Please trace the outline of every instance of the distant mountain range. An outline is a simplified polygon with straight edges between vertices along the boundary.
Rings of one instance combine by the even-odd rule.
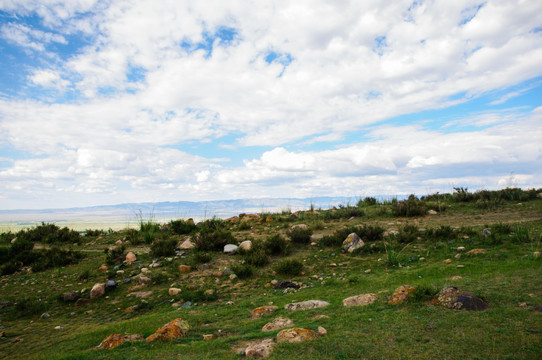
[[[60,209],[25,210],[0,210],[0,223],[4,229],[27,227],[45,222],[57,223],[60,227],[63,223],[80,228],[91,226],[109,226],[114,229],[130,226],[142,219],[145,221],[150,219],[160,222],[166,222],[173,219],[184,218],[192,218],[197,221],[214,217],[225,218],[242,213],[278,212],[285,210],[294,211],[308,209],[312,207],[326,209],[339,205],[355,205],[360,198],[354,197],[315,197],[311,198],[268,198],[227,200],[192,202],[188,201],[143,203],[128,203],[124,204]]]

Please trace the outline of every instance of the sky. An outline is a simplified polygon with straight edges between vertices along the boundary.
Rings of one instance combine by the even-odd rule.
[[[542,187],[542,0],[327,1],[141,0],[0,0],[0,209],[42,209],[114,204],[130,202],[193,201],[272,197],[369,196],[452,192],[454,187],[466,187],[470,190]]]

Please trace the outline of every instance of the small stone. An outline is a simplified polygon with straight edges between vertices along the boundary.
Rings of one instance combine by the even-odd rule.
[[[488,252],[488,250],[486,249],[474,248],[476,249],[473,249],[467,252],[467,254],[475,254],[473,255],[480,254],[484,254]]]
[[[123,270],[119,270],[115,272],[117,273],[115,274],[120,275],[124,275],[125,271]]]
[[[449,279],[453,281],[454,281],[462,279],[462,276],[456,275],[454,276],[453,276]]]
[[[367,269],[366,271],[365,269],[365,273],[369,274],[370,273],[373,271],[371,269]]]
[[[398,287],[391,296],[388,302],[388,304],[392,305],[396,305],[401,304],[407,301],[410,294],[414,293],[415,292],[415,288],[409,285],[405,285]]]
[[[105,289],[107,290],[111,290],[116,288],[118,285],[118,283],[116,281],[112,280],[108,280],[105,285]]]
[[[188,238],[179,245],[178,246],[180,249],[187,250],[191,249],[195,247],[195,245],[191,240],[191,238]]]
[[[425,257],[421,257],[420,256],[419,261],[424,261],[425,259]]]
[[[446,264],[451,264],[452,262],[452,260],[450,259],[445,259],[443,262]]]
[[[96,348],[99,349],[108,349],[106,350],[112,349],[126,342],[139,341],[144,340],[143,336],[138,334],[130,335],[125,335],[123,336],[119,334],[111,334],[104,339]]]
[[[460,260],[462,255],[459,253],[455,255],[454,258],[459,260],[459,258]]]
[[[139,275],[138,278],[139,282],[142,284],[146,284],[151,282],[151,279],[148,277],[143,275]]]
[[[101,272],[106,272],[108,269],[107,265],[103,264],[99,267],[98,271],[99,270]]]
[[[228,244],[224,246],[224,251],[222,251],[226,254],[233,254],[237,253],[238,247],[237,245],[233,244]]]
[[[61,326],[55,326],[54,329],[56,330],[60,330],[65,329]]]
[[[457,248],[457,251],[459,252],[463,252],[467,249],[465,247],[461,246]]]
[[[523,303],[519,303],[518,306],[518,307],[522,308],[526,308],[528,306],[526,302],[521,302]]]
[[[436,211],[431,209],[432,210],[430,210],[426,213],[429,215],[436,215],[439,213]]]
[[[458,265],[455,267],[459,268],[463,268],[466,266],[462,265]]]
[[[178,288],[169,288],[168,293],[171,296],[175,296],[179,294],[182,290]]]
[[[90,292],[90,298],[93,299],[99,298],[104,296],[105,292],[105,284],[101,283],[96,283],[92,288]]]
[[[187,273],[191,271],[191,266],[185,265],[179,265],[178,270],[179,268],[179,272],[183,273]]]
[[[308,225],[304,224],[298,224],[297,225],[293,225],[292,224],[291,229],[308,229]]]
[[[86,305],[90,303],[90,300],[88,299],[82,298],[78,298],[74,305],[76,307],[80,307]]]
[[[149,269],[144,267],[145,268],[141,268],[141,273],[145,274],[149,272],[150,270]]]
[[[134,296],[138,298],[146,298],[152,295],[153,291],[147,291],[145,292],[133,292],[128,294],[128,296]]]
[[[280,281],[274,285],[274,289],[278,290],[279,289],[284,289],[288,288],[299,289],[300,287],[301,286],[296,283],[291,281]]]
[[[215,336],[212,334],[204,334],[203,336],[203,340],[205,341],[209,341],[215,339]]]
[[[69,291],[71,292],[64,293],[62,298],[64,302],[75,302],[79,297],[79,296],[78,292],[74,291]]]
[[[327,334],[327,330],[323,327],[319,326],[317,330],[317,331],[320,337],[321,336],[326,336]]]
[[[39,317],[42,319],[47,319],[51,317],[52,316],[48,313],[44,313]]]
[[[251,318],[254,319],[259,318],[266,314],[269,314],[273,312],[279,308],[276,306],[263,306],[253,309],[251,312]]]
[[[116,241],[115,244],[118,245],[122,245],[122,239],[121,241],[120,239]]]
[[[133,252],[130,252],[126,255],[125,259],[128,264],[130,264],[136,261],[136,257],[134,253]]]
[[[250,251],[252,248],[252,241],[248,240],[247,240],[245,241],[244,241],[239,244],[239,248],[245,251]]]

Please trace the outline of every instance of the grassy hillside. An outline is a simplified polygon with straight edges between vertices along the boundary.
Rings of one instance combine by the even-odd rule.
[[[0,358],[16,359],[240,359],[240,352],[248,341],[276,337],[278,331],[262,332],[263,325],[280,316],[288,317],[299,327],[316,330],[320,325],[327,330],[327,336],[296,344],[278,343],[269,359],[536,359],[542,352],[542,262],[541,258],[542,210],[541,191],[513,189],[491,192],[470,193],[465,189],[456,189],[454,194],[436,194],[420,199],[412,197],[404,201],[384,203],[368,198],[352,206],[344,205],[328,210],[312,209],[297,213],[263,214],[227,220],[211,219],[196,225],[186,220],[176,220],[166,224],[157,224],[151,219],[141,219],[140,229],[126,232],[89,231],[84,237],[48,224],[16,233],[1,234],[0,323]],[[153,343],[143,341],[127,342],[112,350],[96,350],[96,346],[109,334],[140,334],[146,337],[174,318],[184,318],[190,325],[188,336],[176,340]],[[430,304],[435,295],[445,286],[454,286],[484,300],[490,306],[484,311],[454,310]],[[62,299],[65,293],[75,291],[80,298],[88,299],[92,285],[116,280],[119,286],[106,292],[104,297],[76,303]],[[284,309],[285,304],[313,299],[330,302],[328,307],[293,312]],[[379,297],[372,305],[345,308],[341,301],[349,296],[372,293]],[[397,287],[408,284],[416,289],[405,304],[390,305],[387,300]],[[341,250],[342,243],[350,232],[356,232],[366,244],[351,254]],[[246,240],[252,240],[252,250],[230,255],[222,253],[224,243],[238,244]],[[252,320],[250,310],[265,305],[279,306],[274,313]],[[301,289],[273,289],[274,280],[296,281]],[[176,247],[189,237],[198,248],[179,251]],[[138,260],[130,265],[122,261],[128,252],[134,253]],[[169,296],[170,287],[182,289],[177,295]],[[468,254],[471,249],[486,249],[486,253]],[[179,265],[190,265],[190,271],[180,272]],[[149,296],[140,299],[134,293],[150,292]],[[215,336],[210,342],[202,339],[207,333]]]

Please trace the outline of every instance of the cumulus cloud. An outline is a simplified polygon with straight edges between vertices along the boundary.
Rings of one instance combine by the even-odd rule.
[[[379,121],[428,109],[441,109],[542,76],[542,34],[539,30],[542,2],[496,1],[373,2],[319,1],[273,2],[218,1],[208,2],[164,1],[157,3],[133,0],[103,1],[20,0],[0,2],[0,8],[15,18],[0,28],[0,37],[24,50],[46,52],[53,43],[69,46],[76,36],[85,44],[71,53],[56,53],[54,66],[30,68],[26,74],[27,100],[0,98],[0,133],[9,146],[28,154],[29,159],[13,159],[13,166],[0,169],[0,179],[11,187],[32,173],[39,175],[29,189],[41,187],[56,191],[131,194],[130,189],[148,189],[152,195],[199,198],[245,197],[249,194],[286,195],[342,194],[363,188],[370,192],[391,193],[441,183],[441,179],[457,178],[472,179],[469,168],[493,167],[502,172],[516,171],[520,182],[534,181],[525,169],[527,162],[539,163],[540,149],[534,140],[541,121],[537,110],[525,117],[521,112],[469,114],[442,128],[430,129],[421,124],[380,126]],[[37,88],[59,89],[58,98],[43,102],[30,93]],[[222,140],[225,153],[198,153],[197,146]],[[529,90],[515,90],[492,102],[497,106]],[[41,21],[40,27],[18,21],[17,16],[36,15]],[[335,147],[327,147],[355,134],[366,139]],[[242,156],[242,167],[217,160],[231,155]],[[497,170],[479,176],[492,184],[499,184]],[[459,132],[453,126],[468,126],[479,127]]]

